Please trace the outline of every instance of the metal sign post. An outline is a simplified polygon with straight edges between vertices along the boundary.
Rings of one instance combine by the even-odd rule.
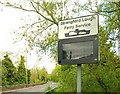
[[[79,93],[80,94],[81,92],[81,86],[82,78],[81,80],[82,76],[81,77],[82,73],[82,64],[78,64],[77,67],[77,94]]]

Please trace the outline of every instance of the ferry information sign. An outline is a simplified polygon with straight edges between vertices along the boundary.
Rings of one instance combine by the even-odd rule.
[[[59,37],[58,44],[58,63],[62,65],[63,64],[79,64],[96,63],[98,61],[99,53],[99,45],[98,41],[99,39],[97,35],[98,33],[98,15],[90,15],[92,16],[87,16],[73,19],[61,21],[59,23],[59,30],[58,39]]]
[[[98,34],[98,15],[91,15],[89,16],[81,17],[73,19],[68,20],[60,21],[58,27],[58,32],[59,30],[58,37],[60,39],[65,39],[79,37],[83,37],[87,36],[94,35]]]

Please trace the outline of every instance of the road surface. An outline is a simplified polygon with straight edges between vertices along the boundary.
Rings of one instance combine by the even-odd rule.
[[[16,90],[2,93],[3,94],[36,94],[34,93],[40,94],[44,94],[42,93],[46,91],[48,87],[54,88],[57,87],[57,84],[53,82],[47,82],[46,84],[34,86],[26,88]]]

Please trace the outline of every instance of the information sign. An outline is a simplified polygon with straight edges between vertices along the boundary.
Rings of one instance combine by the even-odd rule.
[[[85,16],[81,17],[68,20],[60,21],[58,27],[59,31],[58,38],[61,39],[65,39],[78,37],[82,37],[87,36],[94,35],[98,34],[98,15],[92,15],[88,16]]]
[[[86,16],[73,19],[61,21],[59,23],[59,30],[58,39],[59,37],[58,44],[58,63],[61,64],[85,64],[96,63],[98,61],[99,53],[99,45],[98,41],[99,39],[97,33],[98,35],[98,15],[89,15],[91,16]]]

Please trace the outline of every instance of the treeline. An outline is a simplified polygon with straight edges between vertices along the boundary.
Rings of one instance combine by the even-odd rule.
[[[46,82],[49,80],[49,75],[46,70],[45,68],[40,69],[36,68],[32,68],[31,71],[31,76],[30,83],[35,83],[36,84]]]
[[[30,81],[30,78],[31,74],[30,70],[27,69],[27,77],[26,74],[26,69],[24,63],[25,63],[25,59],[23,55],[22,57],[21,55],[18,67],[16,68],[13,63],[8,54],[7,53],[4,57],[4,59],[2,61],[2,86],[11,85],[24,84],[28,83],[29,85]],[[25,79],[28,78],[27,80]]]
[[[2,59],[1,61],[2,65],[1,63],[2,67],[2,73],[1,71],[2,75],[1,74],[2,78],[2,86],[12,85],[27,84],[39,84],[45,82],[47,82],[48,78],[47,79],[48,75],[48,74],[45,68],[41,69],[36,68],[30,69],[26,69],[25,64],[25,60],[24,56],[22,56],[20,57],[20,61],[18,62],[18,66],[16,67],[15,68],[14,64],[10,58],[8,54],[7,53],[4,57],[3,61]]]

